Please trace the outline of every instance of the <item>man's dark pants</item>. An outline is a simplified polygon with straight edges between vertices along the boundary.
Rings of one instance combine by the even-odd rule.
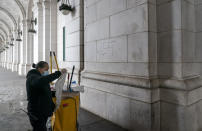
[[[48,117],[45,117],[41,115],[40,116],[35,114],[34,116],[33,112],[31,115],[29,115],[30,122],[33,128],[33,131],[47,131],[46,124]]]

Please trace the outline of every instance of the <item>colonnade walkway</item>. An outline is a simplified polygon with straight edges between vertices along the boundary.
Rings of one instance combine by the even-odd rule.
[[[25,81],[26,81],[25,77],[20,76],[16,73],[10,71],[3,68],[0,68],[0,130],[3,131],[27,131],[31,130],[31,126],[29,122],[29,120],[26,114],[22,111],[19,109],[23,109],[26,110],[27,102],[26,98],[26,94]],[[108,121],[105,120],[97,116],[82,109],[80,109],[79,118],[80,127],[80,131],[123,131],[125,130],[121,128]]]

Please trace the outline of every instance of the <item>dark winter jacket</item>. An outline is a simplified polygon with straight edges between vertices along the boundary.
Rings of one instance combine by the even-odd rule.
[[[52,100],[52,96],[50,87],[50,83],[61,76],[61,72],[60,71],[56,71],[55,73],[45,76],[42,76],[40,72],[38,71],[39,70],[33,69],[29,71],[27,75],[26,88],[27,92],[28,106],[27,108],[29,113],[33,114],[42,115],[46,117],[51,116],[54,110],[54,106],[55,106]]]

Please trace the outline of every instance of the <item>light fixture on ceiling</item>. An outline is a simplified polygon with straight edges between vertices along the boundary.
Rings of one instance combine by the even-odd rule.
[[[14,41],[14,38],[12,33],[11,37],[11,41]]]
[[[7,49],[8,49],[10,44],[7,40],[5,47]]]
[[[70,4],[69,0],[62,0],[61,3],[60,7],[59,8],[59,9],[62,13],[64,15],[68,15],[72,10],[73,12],[73,9],[71,5]]]
[[[11,41],[9,45],[12,46],[14,46],[13,41]]]
[[[34,28],[34,23],[36,26],[37,22],[37,18],[33,19],[31,19],[31,28],[27,31],[30,33],[36,33],[36,30]]]
[[[4,47],[7,49],[10,47],[7,45]]]
[[[14,46],[13,42],[14,40],[13,33],[11,36],[10,46]]]
[[[16,41],[22,42],[20,41],[22,41],[21,37],[22,33],[22,31],[18,30],[18,35],[16,39]]]

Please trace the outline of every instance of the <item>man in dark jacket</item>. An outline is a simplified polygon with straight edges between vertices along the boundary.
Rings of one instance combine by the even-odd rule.
[[[49,74],[47,73],[49,68],[48,63],[42,61],[37,64],[38,65],[33,65],[34,68],[37,68],[29,71],[27,75],[26,87],[27,91],[28,107],[27,107],[30,120],[31,124],[33,128],[33,131],[47,131],[46,126],[46,122],[49,116],[50,117],[52,115],[55,106],[52,100],[52,95],[50,87],[50,83],[61,76],[61,72],[59,71],[54,72],[56,73]]]

